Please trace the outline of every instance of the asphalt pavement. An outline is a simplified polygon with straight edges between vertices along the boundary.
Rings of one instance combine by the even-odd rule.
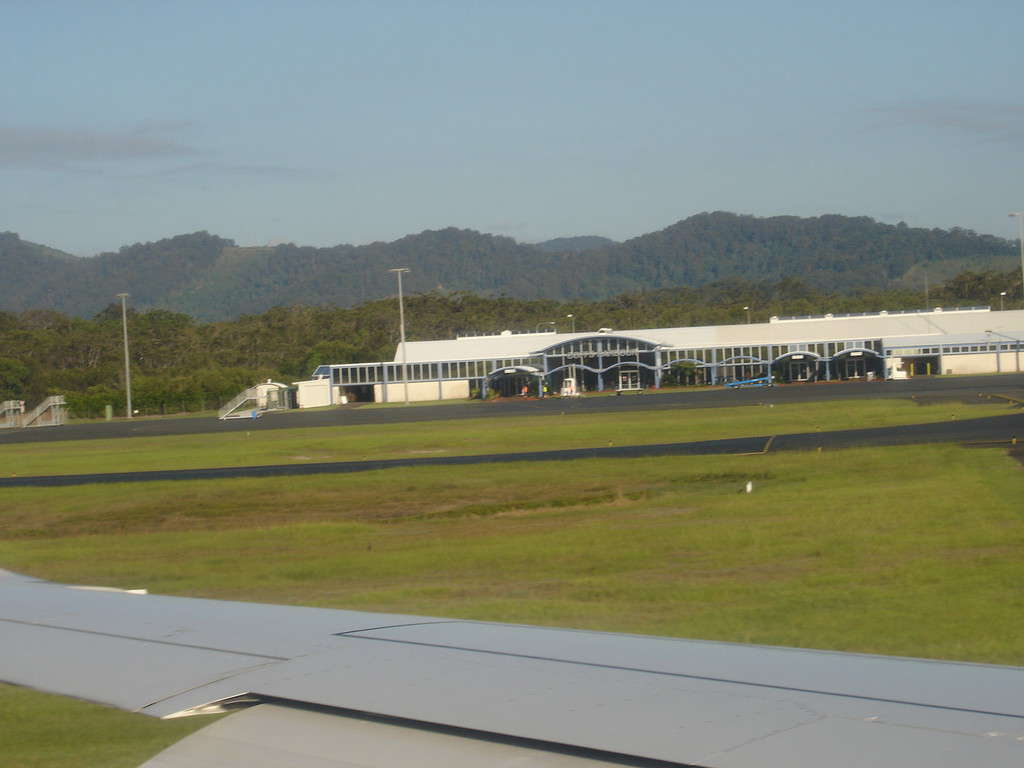
[[[70,424],[65,426],[22,429],[0,429],[0,445],[32,442],[194,434],[211,434],[261,430],[330,427],[547,414],[623,412],[633,410],[667,410],[826,401],[881,398],[910,398],[964,400],[979,399],[979,395],[1004,395],[1024,399],[1024,373],[996,375],[944,377],[922,377],[899,381],[859,381],[785,385],[762,389],[730,390],[719,388],[636,394],[589,396],[577,398],[514,399],[405,406],[366,407],[356,404],[325,410],[272,412],[258,419],[176,418],[144,418]]]
[[[616,446],[480,455],[234,467],[72,475],[34,476],[0,478],[0,487],[48,487],[103,483],[217,479],[248,477],[273,477],[347,473],[363,471],[430,466],[463,466],[488,463],[559,461],[590,458],[621,459],[655,456],[685,455],[750,454],[784,451],[848,448],[862,446],[884,446],[949,442],[1003,444],[1009,446],[1019,438],[1024,439],[1024,413],[1016,412],[1000,416],[904,426],[822,432],[812,432],[650,445]]]

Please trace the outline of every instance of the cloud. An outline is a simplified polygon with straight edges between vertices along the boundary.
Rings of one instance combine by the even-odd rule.
[[[234,162],[218,159],[218,153],[203,150],[178,138],[195,128],[194,124],[184,121],[143,121],[125,130],[60,129],[0,124],[0,168],[55,171],[65,174],[94,176],[98,174],[120,179],[188,179],[219,177],[238,177],[278,179],[302,179],[329,178],[334,175],[328,171],[258,163]]]
[[[889,116],[890,120],[904,125],[925,126],[975,137],[981,141],[1003,143],[1024,144],[1024,104],[1003,104],[944,101],[923,101],[877,107],[872,111]]]
[[[60,129],[0,124],[0,167],[12,168],[73,170],[76,164],[104,164],[114,162],[185,157],[198,154],[198,150],[168,135],[181,130],[183,123],[143,123],[129,130],[117,131],[105,131],[86,129]]]
[[[179,177],[220,175],[277,178],[308,178],[313,176],[326,175],[321,172],[305,169],[283,166],[237,163],[229,163],[204,161],[179,165],[155,170],[141,174],[139,176],[168,178]]]

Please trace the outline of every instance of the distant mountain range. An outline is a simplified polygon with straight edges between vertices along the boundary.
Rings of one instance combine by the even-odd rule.
[[[694,215],[664,229],[620,243],[596,236],[561,238],[537,244],[521,244],[509,238],[455,228],[427,231],[391,242],[316,248],[290,244],[253,248],[237,247],[234,242],[202,231],[124,248],[85,259],[22,240],[14,232],[0,233],[0,310],[54,309],[71,315],[92,316],[112,302],[116,293],[129,292],[134,308],[165,308],[210,321],[261,312],[275,305],[316,304],[352,305],[394,294],[395,286],[389,267],[408,266],[405,285],[408,292],[463,291],[528,299],[591,299],[677,286],[699,286],[723,280],[775,281],[794,276],[817,288],[841,293],[872,288],[889,288],[928,277],[935,283],[963,270],[1010,269],[1017,259],[1014,242],[958,228],[943,230],[883,224],[869,218],[832,215],[809,218],[787,216],[767,218],[718,212]]]

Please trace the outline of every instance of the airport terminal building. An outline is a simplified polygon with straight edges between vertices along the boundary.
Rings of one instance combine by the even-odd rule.
[[[321,365],[313,375],[330,381],[331,400],[402,402],[407,388],[410,401],[458,399],[476,396],[558,393],[566,379],[573,379],[581,391],[632,390],[683,384],[711,385],[762,378],[781,383],[857,379],[905,378],[911,376],[1020,371],[1024,331],[1024,310],[993,312],[988,306],[799,317],[771,317],[768,323],[674,328],[523,333],[465,336],[447,340],[406,342],[404,365],[401,344],[391,362]]]

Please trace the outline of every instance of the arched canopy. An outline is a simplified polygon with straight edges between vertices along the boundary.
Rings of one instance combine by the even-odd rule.
[[[568,362],[560,366],[552,368],[547,371],[548,375],[571,369],[582,371],[587,371],[596,374],[604,373],[620,367],[642,368],[650,370],[659,370],[658,366],[632,360],[625,360],[623,361],[615,362],[600,368],[595,367],[575,362]],[[662,370],[666,366],[661,366]]]
[[[792,359],[799,360],[806,356],[806,357],[811,358],[815,361],[821,360],[823,356],[811,351],[804,351],[796,350],[778,356],[771,362],[776,363],[788,359]]]
[[[835,353],[833,357],[837,358],[845,356],[859,357],[866,356],[881,357],[880,353],[872,349],[864,347],[850,347]]]
[[[720,364],[767,364],[769,361],[756,356],[748,355],[738,355],[723,360]]]
[[[539,352],[549,356],[590,356],[602,354],[631,354],[639,352],[653,352],[659,345],[655,342],[634,337],[616,334],[593,334],[595,335],[575,339],[553,345]]]
[[[493,370],[487,374],[486,378],[491,378],[502,375],[509,375],[522,374],[542,376],[543,372],[539,369],[533,366],[523,365],[511,366],[498,368]]]
[[[674,360],[663,362],[661,366],[661,370],[668,370],[674,367],[679,367],[692,366],[697,368],[708,367],[712,367],[715,363],[709,363],[703,360],[692,358],[679,358]]]

